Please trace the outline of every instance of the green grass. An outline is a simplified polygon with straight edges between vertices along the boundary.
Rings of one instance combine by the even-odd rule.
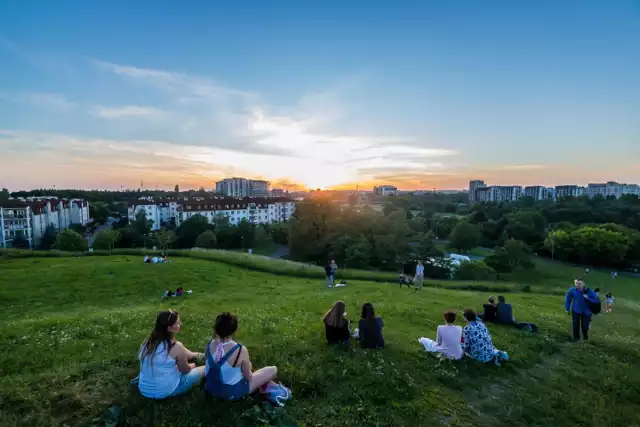
[[[455,362],[441,361],[423,351],[417,341],[420,336],[434,337],[444,309],[480,306],[489,293],[431,288],[418,292],[381,283],[351,280],[346,288],[326,289],[320,275],[296,277],[283,266],[297,271],[298,265],[271,261],[279,275],[214,261],[202,254],[203,260],[176,256],[171,264],[143,265],[139,256],[29,258],[0,260],[0,300],[3,308],[0,360],[0,426],[83,425],[114,403],[123,406],[123,425],[227,426],[260,425],[256,419],[246,415],[256,402],[253,398],[233,403],[206,400],[199,390],[169,401],[155,402],[141,398],[128,381],[137,374],[136,350],[152,327],[155,311],[169,307],[180,310],[184,327],[178,338],[194,351],[202,351],[210,335],[214,316],[225,309],[238,313],[240,324],[237,340],[249,347],[255,367],[273,363],[279,367],[281,381],[292,388],[294,397],[285,410],[303,426],[418,426],[422,425],[489,426],[509,425],[528,426],[640,426],[640,371],[639,280],[622,278],[606,282],[605,273],[591,272],[586,281],[602,281],[603,291],[612,288],[617,298],[614,313],[600,315],[594,319],[591,343],[568,343],[570,319],[562,309],[563,298],[551,293],[523,294],[512,292],[508,297],[519,319],[535,321],[542,330],[537,336],[499,325],[489,325],[496,346],[510,353],[513,361],[500,367],[482,365],[469,360]],[[337,298],[346,301],[350,318],[356,320],[362,303],[370,301],[385,320],[386,349],[366,352],[354,346],[347,351],[326,347],[320,318]],[[526,283],[544,289],[567,288],[576,269],[540,261],[539,269],[505,284],[518,287]],[[161,292],[181,285],[195,292],[187,297],[161,301]]]

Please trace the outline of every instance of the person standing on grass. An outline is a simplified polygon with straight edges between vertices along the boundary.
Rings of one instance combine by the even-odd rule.
[[[612,307],[614,300],[614,298],[611,292],[610,292],[605,295],[606,306],[605,307],[605,312],[610,312],[612,311]]]
[[[214,325],[214,338],[208,343],[205,351],[206,365],[205,371],[206,375],[205,388],[205,393],[227,400],[237,400],[257,391],[267,395],[271,394],[274,390],[284,396],[290,398],[291,392],[285,387],[274,382],[277,375],[277,368],[273,366],[264,367],[256,371],[252,371],[252,365],[247,348],[234,341],[233,337],[238,327],[236,315],[226,312],[217,316]]]
[[[329,344],[349,343],[351,335],[349,327],[349,322],[347,319],[347,315],[345,303],[342,301],[337,301],[325,315],[323,321],[325,327],[326,339]]]
[[[175,335],[180,332],[181,322],[179,312],[172,310],[158,312],[155,325],[148,339],[144,341],[139,351],[140,373],[137,379],[139,392],[145,397],[155,399],[162,399],[183,394],[201,382],[204,376],[204,368],[188,362],[202,357],[201,353],[195,353],[190,351],[180,342],[176,340]]]
[[[336,274],[338,267],[336,262],[334,261],[336,260],[331,260],[330,267],[331,265],[331,272],[332,280],[331,278],[332,286],[335,286],[336,282]]]
[[[421,289],[423,288],[424,276],[424,266],[421,261],[418,261],[416,267],[416,273],[414,279],[414,284],[416,288],[417,289]]]
[[[384,348],[384,339],[382,334],[382,330],[384,323],[380,316],[376,316],[372,303],[365,303],[362,308],[361,318],[358,324],[358,339],[362,347],[370,349],[377,348]]]
[[[333,284],[334,279],[331,262],[327,260],[327,263],[324,268],[325,268],[325,272],[327,279],[327,286],[328,288],[332,288],[334,284],[334,282]]]
[[[567,313],[572,315],[573,337],[574,341],[580,341],[580,331],[584,340],[588,341],[588,334],[592,313],[589,303],[600,303],[596,293],[590,289],[585,289],[583,280],[579,278],[574,281],[574,287],[570,288],[567,293],[565,299],[565,309]]]

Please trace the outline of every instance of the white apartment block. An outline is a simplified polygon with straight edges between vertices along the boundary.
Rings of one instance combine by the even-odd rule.
[[[214,224],[219,215],[227,217],[231,225],[236,225],[245,220],[254,224],[267,224],[288,221],[295,211],[295,202],[288,198],[246,198],[242,199],[226,198],[213,198],[205,200],[182,202],[179,207],[179,213],[177,217],[177,225],[196,215],[200,215],[208,219],[209,223]]]
[[[480,187],[475,190],[474,200],[478,202],[509,202],[518,200],[522,194],[522,187],[518,186],[491,186],[487,187]]]
[[[561,185],[555,187],[556,199],[559,199],[567,197],[580,197],[586,195],[586,188],[581,186],[575,185]]]
[[[128,217],[130,221],[134,221],[138,212],[144,212],[147,220],[152,222],[151,230],[155,231],[160,229],[164,224],[174,223],[177,225],[178,210],[179,202],[175,200],[162,200],[156,201],[149,199],[141,199],[128,206]]]
[[[545,200],[555,200],[555,188],[551,187],[537,186],[528,186],[524,188],[523,193],[524,196],[531,197],[538,201]]]
[[[29,244],[29,248],[33,246],[32,217],[31,207],[23,201],[10,199],[11,200],[0,202],[0,248],[8,248],[12,247],[12,243],[17,234],[21,234]]]
[[[612,181],[603,184],[597,183],[588,184],[586,192],[589,198],[599,197],[612,197],[619,198],[625,195],[631,195],[640,196],[640,186],[636,184],[622,184]]]
[[[469,184],[469,192],[468,196],[469,198],[469,202],[472,204],[479,200],[477,198],[477,190],[482,188],[486,188],[487,187],[484,181],[482,180],[472,180]]]
[[[253,180],[237,177],[232,178],[226,178],[216,183],[216,193],[224,196],[237,198],[252,197],[259,197],[264,198],[269,197],[269,182],[262,180]]]

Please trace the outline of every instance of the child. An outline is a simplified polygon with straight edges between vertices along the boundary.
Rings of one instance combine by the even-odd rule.
[[[611,312],[612,307],[614,299],[611,292],[610,292],[605,295],[606,305],[605,312]]]
[[[437,340],[435,341],[424,337],[419,339],[419,341],[425,348],[428,352],[439,352],[449,359],[458,360],[463,357],[463,352],[461,344],[462,340],[462,327],[454,325],[456,318],[456,313],[453,311],[446,311],[444,314],[445,325],[438,326],[437,331]]]
[[[168,310],[157,313],[155,325],[150,335],[141,346],[138,357],[140,361],[140,373],[137,379],[139,391],[145,397],[153,399],[162,399],[183,394],[202,381],[204,374],[204,367],[198,367],[193,363],[189,363],[189,360],[199,359],[203,355],[189,351],[181,342],[176,340],[175,335],[180,332],[181,324],[179,313],[173,310]]]

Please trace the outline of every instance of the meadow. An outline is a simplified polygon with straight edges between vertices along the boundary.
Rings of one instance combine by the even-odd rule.
[[[564,312],[562,292],[583,269],[539,260],[537,270],[512,276],[505,282],[431,282],[420,293],[384,282],[393,278],[388,273],[343,272],[349,281],[345,288],[325,289],[320,269],[240,254],[175,253],[171,264],[143,265],[140,255],[80,256],[17,257],[4,252],[0,262],[0,299],[4,311],[0,321],[0,426],[87,425],[113,404],[122,407],[121,425],[215,426],[243,426],[266,425],[256,409],[258,397],[232,403],[207,399],[198,388],[185,396],[161,402],[145,400],[129,382],[138,373],[137,349],[152,327],[156,311],[169,307],[180,311],[183,324],[179,339],[193,351],[204,351],[216,313],[233,310],[239,317],[237,340],[249,348],[255,366],[278,365],[281,381],[292,389],[294,397],[286,406],[286,413],[301,426],[499,426],[633,426],[640,425],[640,322],[640,279],[622,277],[612,280],[606,272],[592,271],[586,278],[588,285],[616,294],[614,312],[594,317],[590,343],[570,342],[570,317]],[[494,291],[504,291],[518,320],[534,321],[541,329],[535,335],[504,326],[489,324],[496,347],[509,353],[512,360],[500,367],[464,360],[452,363],[425,353],[417,341],[422,336],[434,338],[444,310],[480,306]],[[321,317],[338,298],[346,302],[350,319],[357,321],[362,303],[371,301],[385,322],[386,349],[366,352],[353,344],[348,350],[326,347]],[[194,290],[191,296],[161,300],[162,291],[179,286]],[[520,292],[528,284],[532,292]]]

